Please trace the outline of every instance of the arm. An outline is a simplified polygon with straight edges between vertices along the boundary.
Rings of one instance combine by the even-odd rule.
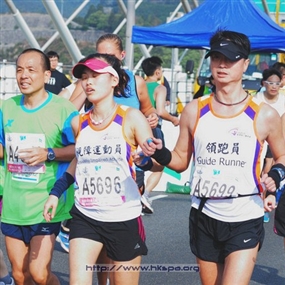
[[[58,96],[65,98],[69,100],[71,96],[73,91],[74,91],[77,84],[77,82],[73,83],[68,86],[59,93]]]
[[[74,158],[75,154],[75,150],[74,139],[76,136],[78,132],[79,122],[79,116],[77,115],[72,119],[71,124],[72,132],[70,129],[70,144],[62,147],[60,148],[52,148],[55,154],[55,161],[70,161]],[[35,147],[33,148],[22,149],[18,151],[19,158],[23,160],[23,162],[30,166],[34,166],[39,164],[40,163],[47,161],[48,148]]]
[[[264,209],[269,212],[273,210],[275,207],[276,199],[274,195],[268,195],[264,200]],[[282,132],[284,140],[285,142],[285,114],[283,114],[281,118],[281,122]]]
[[[165,86],[167,91],[166,98],[166,105],[169,105],[170,103],[171,92],[171,88],[169,83],[165,76],[163,76],[163,81],[164,81],[163,85]]]
[[[272,154],[269,147],[267,145],[267,152],[266,150],[265,160],[263,168],[262,173],[268,173],[272,166],[273,166],[274,162],[272,155]]]
[[[281,116],[281,119],[282,133],[285,141],[285,113]]]
[[[172,152],[172,157],[171,162],[166,166],[178,172],[183,172],[188,168],[192,154],[193,150],[192,149],[192,135],[197,119],[197,112],[198,108],[197,104],[197,100],[193,100],[185,106],[182,112],[179,125],[180,130],[178,139],[173,151]]]
[[[85,91],[84,93],[82,86],[81,87],[81,82],[80,78],[77,82],[75,89],[72,94],[69,100],[74,104],[77,109],[77,110],[81,110],[85,102],[86,96]]]
[[[74,183],[75,172],[76,170],[77,160],[75,156],[74,158],[69,165],[68,169],[67,170],[60,179],[56,181],[46,202],[44,206],[43,215],[46,221],[49,222],[54,218],[58,204],[58,200],[60,197],[68,187]]]
[[[126,135],[126,136],[132,144],[140,146],[143,152],[146,156],[149,156],[153,154],[156,148],[156,144],[148,144],[147,141],[149,138],[153,139],[153,134],[151,130],[150,126],[147,120],[143,114],[138,110],[133,108],[129,108],[129,109],[126,116],[124,126],[124,131]],[[162,143],[161,140],[158,140],[157,144],[162,147]]]
[[[168,121],[172,122],[174,126],[177,126],[179,123],[179,118],[171,115],[172,114],[169,114],[165,108],[166,102],[166,96],[167,92],[166,87],[162,85],[158,85],[155,89],[155,95],[154,93],[155,98],[157,114],[163,119]]]
[[[140,109],[143,114],[147,117],[151,128],[155,128],[157,126],[158,122],[158,116],[156,113],[156,109],[153,107],[149,98],[147,87],[145,82],[143,78],[141,77],[136,75],[135,77],[136,83],[136,87],[138,96],[140,103]]]
[[[66,99],[69,99],[71,95],[69,89],[67,88],[64,89],[57,95],[64,98]]]
[[[178,172],[183,172],[188,168],[189,164],[192,154],[192,135],[194,128],[196,124],[197,116],[197,100],[194,100],[189,103],[185,107],[182,112],[179,127],[180,131],[178,139],[176,145],[174,149],[171,153],[171,158],[170,163],[166,164],[168,168],[172,169]],[[157,163],[153,158],[152,161],[152,167],[145,170],[158,171],[162,171],[163,167]],[[138,156],[135,156],[136,162],[139,166],[143,158],[139,158]],[[153,142],[157,145],[157,139],[153,138]],[[162,148],[158,145],[157,148],[159,150]],[[144,145],[148,143],[144,142]]]
[[[267,116],[265,116],[264,125],[265,123],[264,128],[268,129],[267,130],[267,135],[265,139],[266,139],[269,145],[269,147],[272,153],[275,164],[281,163],[281,164],[285,165],[285,140],[283,134],[284,131],[282,126],[282,122],[280,117],[276,110],[265,104],[264,105],[265,109],[271,109],[267,111]]]
[[[277,111],[265,103],[259,113],[257,120],[257,130],[259,137],[263,140],[265,139],[268,143],[273,156],[275,163],[273,167],[277,164],[284,166],[285,164],[285,141],[283,136],[281,119]],[[261,178],[261,182],[265,183],[265,188],[270,192],[275,192],[279,186],[277,182],[272,179],[273,176],[269,173],[267,174],[263,174]]]
[[[43,162],[47,161],[48,148],[35,147],[33,148],[28,148],[19,150],[18,153],[20,159],[29,166],[35,166]],[[74,143],[69,145],[61,148],[52,148],[55,154],[55,161],[70,161],[74,158],[75,152],[75,147]]]

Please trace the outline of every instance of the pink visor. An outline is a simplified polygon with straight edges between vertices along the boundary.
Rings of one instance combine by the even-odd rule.
[[[114,76],[115,77],[119,78],[118,74],[114,68],[107,63],[103,61],[96,58],[91,58],[93,59],[89,59],[84,62],[76,64],[73,68],[72,71],[73,76],[80,79],[84,70],[86,67],[95,72],[100,73],[108,73]]]

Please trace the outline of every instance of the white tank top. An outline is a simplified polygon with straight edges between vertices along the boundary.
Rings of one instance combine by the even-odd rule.
[[[273,103],[272,104],[267,101],[264,95],[264,92],[259,92],[254,96],[257,98],[261,100],[261,101],[266,103],[276,110],[279,114],[281,117],[284,114],[285,110],[285,98],[284,94],[280,93],[279,93],[277,101]]]
[[[81,115],[80,124],[80,131],[76,141],[76,155],[77,159],[76,180],[79,189],[75,191],[75,204],[79,211],[91,218],[100,221],[113,222],[131,220],[141,215],[141,209],[140,194],[135,179],[135,172],[131,154],[137,148],[127,140],[124,132],[124,121],[128,107],[119,105],[111,121],[103,130],[96,130],[90,120],[89,112]]]
[[[193,195],[193,207],[198,208],[201,199],[195,197],[209,197],[202,211],[209,216],[222,221],[229,222],[236,222],[261,217],[263,214],[263,205],[260,194],[263,190],[260,184],[261,162],[261,154],[263,146],[256,134],[255,120],[260,108],[261,101],[251,97],[248,103],[240,113],[230,117],[221,117],[213,113],[211,107],[211,103],[213,95],[199,97],[198,110],[198,118],[193,136],[193,155],[194,168],[192,172],[191,183],[191,195]]]

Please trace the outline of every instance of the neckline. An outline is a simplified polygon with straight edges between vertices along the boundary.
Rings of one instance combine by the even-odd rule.
[[[93,125],[98,126],[102,124],[104,122],[112,115],[113,115],[113,114],[116,109],[118,105],[116,102],[114,106],[111,110],[108,114],[108,115],[104,117],[105,118],[98,120],[100,121],[95,121],[92,117],[94,109],[91,110],[89,114],[89,116],[90,120]]]
[[[216,94],[217,93],[214,93],[214,97],[216,101],[217,102],[225,106],[233,106],[238,105],[242,103],[247,99],[249,95],[248,91],[246,91],[246,96],[241,100],[237,102],[233,103],[226,103],[219,100]]]

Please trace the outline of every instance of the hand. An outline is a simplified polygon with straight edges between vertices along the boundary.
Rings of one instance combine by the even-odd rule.
[[[160,139],[154,138],[150,138],[146,140],[141,147],[142,151],[145,156],[149,156],[153,155],[156,149],[161,149],[163,147],[162,140]]]
[[[55,195],[50,195],[47,201],[44,206],[43,215],[46,221],[49,222],[54,218],[58,204],[58,197],[54,196]]]
[[[139,152],[132,152],[132,156],[133,162],[137,165],[141,165],[142,161],[144,158],[145,157],[143,153],[141,151]]]
[[[263,174],[262,173],[261,182],[262,183],[263,183],[266,190],[268,190],[270,192],[275,192],[277,190],[274,180],[270,177],[269,177],[267,173]]]
[[[47,160],[47,151],[45,148],[37,147],[33,147],[35,148],[30,148],[18,150],[18,156],[23,162],[29,166],[35,166]]]
[[[132,154],[133,162],[138,166],[142,166],[146,165],[149,159],[151,159],[150,157],[143,155],[145,154],[141,151],[137,152],[133,152]]]
[[[177,117],[176,116],[172,122],[174,126],[178,126],[179,125],[180,119]]]
[[[270,212],[276,208],[276,199],[274,195],[269,195],[265,198],[264,199],[264,209],[266,212]]]
[[[147,118],[148,121],[150,126],[152,129],[157,127],[159,120],[159,116],[155,113],[151,113]]]

